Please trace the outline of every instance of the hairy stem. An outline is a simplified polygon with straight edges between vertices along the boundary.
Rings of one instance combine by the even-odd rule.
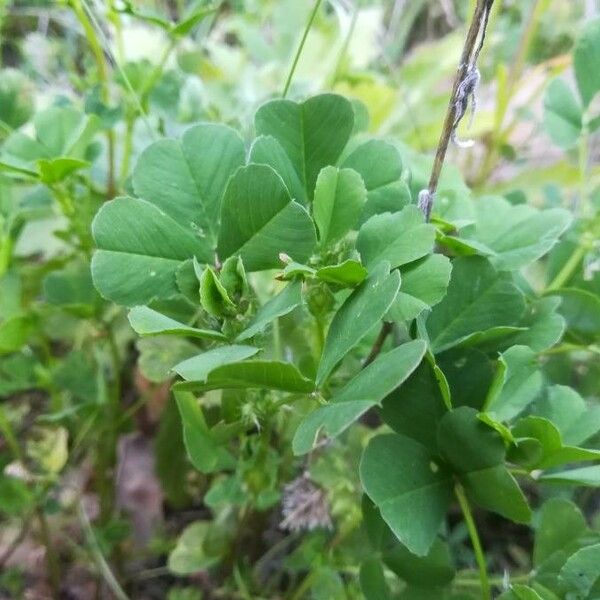
[[[479,572],[479,578],[483,600],[491,600],[491,589],[487,571],[487,566],[484,552],[482,547],[477,529],[467,497],[461,485],[458,482],[455,487],[455,493],[466,523],[473,548]]]
[[[294,74],[305,44],[309,32],[322,2],[322,0],[315,0],[315,3],[308,20],[302,37],[294,58],[291,68],[284,86],[284,89],[282,93],[282,98],[286,97],[290,87]]]
[[[472,18],[463,49],[453,86],[445,119],[439,141],[428,186],[429,197],[433,198],[438,186],[439,180],[450,140],[455,126],[456,114],[456,100],[459,87],[466,75],[469,65],[470,59],[476,50],[478,41],[484,33],[486,12],[490,10],[493,0],[478,0]]]

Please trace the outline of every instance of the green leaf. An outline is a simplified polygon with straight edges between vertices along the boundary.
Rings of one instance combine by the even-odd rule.
[[[0,359],[0,397],[7,397],[13,394],[31,389],[36,387],[38,380],[38,364],[37,359],[29,354],[22,354],[16,353]]]
[[[41,159],[37,161],[37,165],[40,176],[40,180],[44,183],[51,185],[62,181],[75,172],[90,166],[90,162],[76,158],[60,157],[52,159]]]
[[[223,198],[221,216],[221,229],[219,233],[218,250],[219,256],[222,260],[237,253],[242,257],[245,268],[249,271],[255,271],[278,267],[280,264],[279,253],[286,253],[296,261],[303,262],[308,259],[316,243],[316,236],[313,222],[304,208],[291,199],[283,181],[272,168],[264,165],[251,164],[238,170],[230,180]]]
[[[382,355],[362,370],[341,389],[335,393],[327,405],[312,412],[302,421],[295,434],[293,441],[293,450],[296,455],[304,454],[310,451],[317,439],[319,432],[323,430],[329,438],[336,437],[373,406],[377,404],[405,381],[420,363],[426,350],[426,344],[421,340],[415,340],[398,347]]]
[[[290,159],[281,145],[273,136],[262,136],[256,138],[251,146],[249,162],[259,164],[267,165],[273,168],[283,180],[291,197],[305,206],[308,202],[306,192],[304,189],[303,184]]]
[[[340,240],[357,225],[366,197],[366,190],[360,175],[351,169],[338,169],[334,167],[325,167],[319,174],[315,188],[313,204],[313,215],[319,234],[319,241],[321,248],[325,248]]]
[[[559,430],[564,443],[572,445],[578,445],[585,442],[600,430],[600,405],[588,405],[584,399],[573,389],[566,386],[556,385],[549,388],[547,395],[542,401],[538,402],[535,408],[535,414],[551,421]]]
[[[595,487],[600,487],[600,465],[586,467],[551,473],[541,475],[538,480],[545,483],[554,483],[556,484]]]
[[[150,381],[156,383],[163,383],[173,377],[172,366],[196,354],[198,350],[196,346],[187,340],[175,337],[166,338],[162,337],[152,338],[140,338],[136,343],[136,347],[139,353],[138,364],[140,370],[143,376]]]
[[[590,341],[600,339],[600,298],[593,294],[584,290],[572,288],[565,288],[551,294],[562,299],[558,310],[566,320],[568,329]]]
[[[332,284],[339,285],[345,287],[354,287],[360,284],[366,278],[368,273],[364,266],[356,260],[348,259],[341,263],[334,265],[329,265],[318,269],[315,274],[317,278]]]
[[[552,572],[559,569],[570,554],[577,549],[576,542],[587,530],[586,522],[578,507],[571,501],[561,498],[553,498],[545,502],[540,512],[539,521],[535,537],[535,542],[533,554],[533,563],[539,573]]]
[[[391,549],[384,552],[383,559],[387,567],[393,571],[400,578],[411,585],[428,588],[447,585],[454,579],[455,573],[449,547],[438,537],[434,542],[428,553],[422,557],[416,556],[401,544],[397,544]]]
[[[99,128],[100,123],[98,118],[94,115],[86,115],[68,106],[53,106],[37,113],[34,119],[35,139],[20,132],[13,132],[5,142],[2,149],[2,161],[21,169],[33,168],[34,172],[39,172],[39,166],[38,161],[43,160],[50,161],[61,158],[79,160],[84,159],[87,148],[92,141]],[[56,177],[62,170],[64,175],[69,174],[70,170],[63,171],[66,163],[61,166],[57,164],[52,170]],[[46,175],[51,163],[45,162]]]
[[[99,308],[101,300],[93,285],[89,263],[84,263],[61,270],[53,271],[46,276],[43,282],[44,295],[48,303],[59,306],[78,315],[90,317]]]
[[[509,472],[504,465],[497,465],[464,474],[462,479],[463,485],[470,499],[479,506],[502,516],[517,523],[529,523],[531,519],[531,511],[526,498],[515,479]]]
[[[543,469],[575,462],[580,462],[600,459],[600,450],[593,450],[564,445],[559,430],[547,419],[535,416],[528,416],[518,421],[512,429],[512,433],[519,444],[520,440],[537,440],[541,451],[523,462],[530,469],[538,468]]]
[[[186,485],[186,480],[189,468],[183,437],[182,423],[175,398],[170,395],[161,414],[158,430],[154,439],[155,467],[156,473],[167,500],[176,510],[188,506],[191,502],[190,493]]]
[[[214,526],[213,521],[195,521],[186,527],[180,536],[175,547],[171,552],[168,559],[168,570],[177,575],[193,575],[199,572],[204,571],[218,563],[220,559],[220,553],[215,553]],[[223,541],[223,551],[225,551],[225,542]]]
[[[544,99],[544,126],[551,139],[560,147],[566,149],[573,147],[578,141],[582,131],[582,109],[573,94],[569,86],[563,79],[558,78],[551,81],[546,91]]]
[[[560,571],[560,578],[570,591],[575,592],[577,598],[589,598],[589,594],[593,587],[600,577],[600,544],[595,544],[581,549],[570,557]]]
[[[597,67],[600,62],[600,18],[587,22],[575,46],[573,57],[573,61],[576,79],[580,94],[583,101],[584,108],[587,109],[595,96],[600,90],[600,74]]]
[[[0,474],[0,513],[6,515],[18,515],[29,510],[35,500],[34,496],[24,481],[8,475]]]
[[[30,119],[35,109],[35,89],[32,82],[20,71],[16,69],[9,68],[0,70],[0,120],[6,124],[12,129],[16,129],[23,125]]]
[[[217,331],[199,329],[183,324],[148,307],[144,306],[138,306],[130,310],[128,317],[131,325],[135,332],[142,336],[170,335],[199,338],[203,339],[226,340],[225,336]]]
[[[440,254],[434,254],[422,259],[414,264],[405,267],[401,269],[402,282],[401,285],[401,291],[418,299],[430,306],[436,305],[445,296],[450,279],[452,268],[452,264],[448,258]]]
[[[524,345],[529,347],[536,352],[541,352],[555,345],[561,338],[566,326],[566,320],[556,311],[561,301],[559,297],[545,297],[538,300],[531,306],[520,325],[527,327],[527,330],[515,334],[515,336],[509,339],[512,345]]]
[[[254,336],[261,331],[270,323],[277,318],[285,315],[289,313],[302,303],[302,285],[301,281],[294,281],[287,285],[279,294],[272,298],[261,307],[247,325],[246,329],[237,336],[238,341],[246,340]]]
[[[327,336],[317,374],[317,385],[322,384],[340,360],[378,323],[388,310],[398,291],[400,284],[400,275],[396,270],[389,274],[389,265],[381,264],[362,284],[353,291],[338,310],[331,323]]]
[[[278,361],[256,360],[247,361],[223,365],[211,371],[205,380],[180,383],[176,385],[176,389],[200,391],[207,391],[215,389],[231,389],[260,388],[278,390],[290,392],[307,393],[314,391],[314,382],[303,376],[293,364]]]
[[[525,307],[523,296],[514,284],[509,274],[497,272],[486,258],[472,256],[456,258],[453,262],[452,275],[447,294],[441,302],[434,307],[426,323],[430,338],[432,351],[437,353],[456,345],[472,334],[497,327],[517,325]]]
[[[369,270],[385,261],[389,262],[392,269],[423,257],[432,251],[435,238],[435,227],[425,222],[423,214],[416,206],[410,205],[396,213],[385,213],[371,217],[360,229],[356,244],[357,249],[361,255],[362,261]]]
[[[273,100],[260,107],[255,116],[255,127],[258,135],[269,135],[276,139],[289,157],[308,199],[312,198],[318,174],[324,167],[336,164],[350,137],[354,123],[354,113],[351,103],[341,96],[332,94],[323,94],[312,97],[301,103],[285,100]]]
[[[91,267],[94,284],[102,296],[119,304],[130,306],[145,304],[156,298],[166,299],[178,293],[175,277],[176,271],[184,260],[195,257],[204,262],[212,259],[210,248],[192,233],[192,229],[185,229],[155,206],[145,201],[128,198],[119,198],[104,204],[94,218],[92,230],[98,249],[94,254]]]
[[[223,365],[239,362],[256,354],[260,350],[254,347],[241,345],[231,345],[229,346],[221,346],[207,351],[199,355],[189,358],[173,367],[174,371],[186,380],[193,381],[204,382],[213,370]]]
[[[478,410],[482,409],[485,399],[488,394],[494,378],[493,365],[487,355],[477,349],[471,348],[456,348],[437,356],[437,365],[444,375],[449,388],[453,407],[469,406]]]
[[[177,37],[183,37],[190,33],[192,29],[207,17],[215,12],[217,8],[213,6],[206,6],[195,10],[180,21],[175,25],[171,27],[170,32],[171,35]]]
[[[233,313],[235,309],[235,305],[231,300],[227,292],[212,267],[208,266],[199,274],[200,268],[195,261],[194,264],[196,274],[200,283],[199,289],[200,297],[200,304],[208,314],[218,318],[222,318]]]
[[[232,469],[235,465],[235,460],[225,447],[219,444],[208,427],[199,404],[194,395],[188,392],[176,390],[174,393],[181,417],[183,428],[184,443],[189,457],[194,467],[203,473],[210,473],[226,469]]]
[[[233,172],[245,162],[245,151],[243,141],[235,131],[225,125],[204,123],[188,129],[179,140],[161,140],[152,144],[141,153],[133,172],[133,183],[136,194],[159,208],[187,230],[192,223],[201,228],[210,246],[214,246],[220,218],[221,200],[228,181]]]
[[[391,600],[392,598],[390,590],[386,583],[382,565],[380,560],[376,558],[369,558],[364,561],[360,568],[359,578],[361,590],[364,596],[365,600]]]
[[[482,198],[475,204],[476,223],[472,237],[496,253],[489,261],[499,270],[517,270],[540,258],[548,252],[571,223],[572,217],[568,211],[561,209],[551,209],[540,211],[524,204],[513,205],[502,197],[491,196]]]
[[[27,341],[34,331],[34,323],[30,314],[19,314],[11,317],[0,323],[0,355],[7,354],[18,351]]]
[[[505,456],[505,449],[503,440],[497,432],[477,418],[477,411],[469,407],[460,407],[446,413],[439,423],[437,433],[439,451],[442,455],[458,473],[467,473],[502,464]]]
[[[537,355],[529,348],[525,346],[514,346],[500,355],[499,361],[501,365],[502,385],[494,387],[486,402],[486,410],[494,414],[498,421],[509,421],[520,413],[538,397],[542,389],[543,383],[543,377],[537,362]]]
[[[387,212],[395,213],[411,202],[410,190],[404,181],[400,179],[402,175],[402,162],[399,152],[393,145],[381,140],[369,140],[353,150],[343,162],[342,167],[352,169],[361,175],[367,190],[367,201],[363,213],[363,221],[376,214]]]
[[[448,258],[440,254],[434,254],[401,268],[401,285],[400,292],[390,310],[389,315],[393,320],[400,322],[416,318],[421,312],[435,305],[443,298],[446,293],[450,278],[452,266]]]
[[[422,362],[419,366],[403,385],[398,388],[383,401],[381,414],[386,424],[398,433],[411,438],[424,445],[433,452],[437,452],[437,441],[436,430],[437,424],[446,413],[446,409],[441,391],[435,376],[433,367],[428,360]]]
[[[360,467],[360,476],[365,491],[379,509],[384,520],[398,538],[412,553],[423,556],[428,553],[436,538],[452,498],[452,477],[434,462],[434,458],[427,448],[415,441],[402,435],[389,434],[372,438],[362,456]]]
[[[525,498],[517,483],[504,466],[505,451],[504,442],[499,433],[480,420],[477,415],[477,411],[469,407],[461,407],[448,412],[439,423],[437,432],[439,452],[457,473],[470,499],[476,504],[514,521],[525,523],[530,521],[531,513]]]

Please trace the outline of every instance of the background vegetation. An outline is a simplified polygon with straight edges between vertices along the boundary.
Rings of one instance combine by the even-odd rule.
[[[315,599],[600,599],[600,169],[599,165],[600,7],[594,0],[495,0],[478,63],[481,82],[449,149],[429,223],[417,206],[420,191],[427,187],[468,25],[477,4],[474,0],[263,0],[187,1],[0,1],[0,598]],[[256,226],[258,201],[270,213]]]

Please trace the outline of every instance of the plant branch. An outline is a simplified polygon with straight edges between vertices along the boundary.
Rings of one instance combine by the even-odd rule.
[[[475,555],[479,571],[479,576],[483,600],[491,600],[491,590],[487,570],[487,566],[484,552],[482,547],[477,529],[467,497],[461,485],[458,482],[455,487],[455,493],[465,520]]]
[[[387,337],[392,332],[393,328],[393,323],[391,322],[384,321],[381,328],[379,333],[372,347],[370,352],[366,358],[363,363],[363,368],[367,367],[370,364],[375,360],[380,353]]]
[[[322,2],[322,0],[316,0],[313,9],[310,14],[302,37],[294,58],[291,68],[284,86],[284,89],[282,94],[282,98],[286,98],[294,74],[310,30]]]
[[[465,42],[454,82],[433,165],[428,187],[426,191],[428,197],[422,207],[428,220],[430,214],[433,201],[438,185],[441,172],[445,159],[449,143],[456,128],[457,120],[460,116],[458,109],[463,99],[460,95],[461,87],[465,82],[470,70],[474,65],[483,44],[488,17],[494,0],[478,0],[474,12]]]

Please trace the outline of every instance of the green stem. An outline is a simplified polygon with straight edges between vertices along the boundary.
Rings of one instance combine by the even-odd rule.
[[[149,95],[162,73],[164,67],[171,53],[177,45],[177,38],[173,37],[165,48],[156,65],[140,91],[140,100],[143,106],[146,107],[146,103]]]
[[[70,4],[76,16],[83,28],[89,46],[95,61],[100,85],[101,97],[103,103],[108,104],[110,96],[108,72],[105,59],[104,53],[93,24],[88,15],[86,8],[81,0],[71,0]],[[107,199],[112,199],[116,193],[115,182],[115,142],[114,133],[111,128],[106,131],[107,143],[107,158],[108,162],[107,185],[106,195]]]
[[[282,99],[286,97],[290,87],[293,76],[310,30],[322,2],[322,0],[316,0],[312,11],[311,12],[308,20],[301,40],[297,50],[289,73],[286,81],[282,95]]]
[[[455,586],[463,588],[479,588],[481,584],[479,580],[479,573],[459,572],[454,582]],[[523,583],[527,583],[531,578],[531,574],[522,574],[510,577],[510,584]],[[502,586],[504,583],[504,577],[490,577],[489,580],[490,585],[495,586]],[[475,577],[471,577],[472,574]]]
[[[339,78],[343,63],[347,55],[351,39],[354,33],[359,11],[358,3],[354,9],[348,31],[343,43],[330,83],[330,87],[334,86]]]
[[[559,272],[547,287],[546,292],[553,291],[562,287],[570,280],[588,251],[588,247],[586,243],[580,243],[567,261],[563,266]]]
[[[89,547],[93,558],[104,579],[114,595],[117,600],[130,600],[121,587],[104,556],[91,526],[88,516],[82,503],[80,501],[79,506],[79,518],[86,535]]]
[[[60,568],[54,546],[53,546],[45,514],[42,506],[38,506],[36,511],[40,527],[40,532],[45,552],[46,567],[48,572],[48,575],[54,598],[60,598],[61,579]]]
[[[483,160],[481,168],[475,182],[478,185],[484,182],[493,170],[499,147],[504,140],[508,132],[503,126],[510,103],[520,82],[526,59],[532,40],[538,28],[541,14],[547,9],[548,0],[535,0],[532,6],[519,41],[519,45],[506,80],[507,81],[506,96],[503,102],[499,103],[500,109],[496,115],[494,129]]]
[[[129,168],[133,147],[133,136],[135,124],[135,115],[131,115],[126,118],[125,133],[123,143],[123,152],[121,162],[120,177],[119,175],[120,185],[122,188],[129,173]]]
[[[310,588],[314,580],[315,580],[317,571],[315,570],[309,572],[307,576],[303,580],[300,585],[292,596],[290,600],[301,600],[306,593]]]
[[[475,555],[479,571],[479,577],[482,594],[482,600],[491,600],[491,589],[487,571],[487,566],[484,552],[482,547],[477,529],[467,497],[461,485],[458,482],[455,487],[455,493],[465,520]]]
[[[24,465],[24,454],[19,444],[13,427],[2,406],[0,404],[0,429],[13,456],[15,460]]]

